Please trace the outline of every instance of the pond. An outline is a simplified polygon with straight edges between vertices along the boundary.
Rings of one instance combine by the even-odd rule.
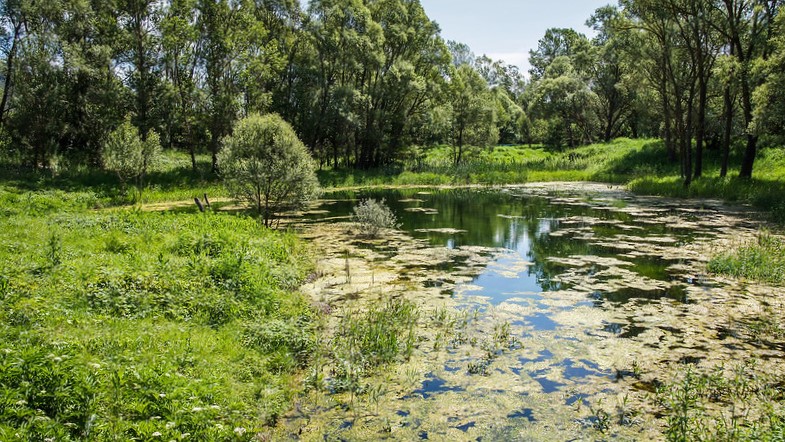
[[[743,319],[759,310],[771,290],[707,275],[704,264],[716,252],[753,236],[760,225],[752,213],[712,201],[688,202],[635,196],[617,187],[600,183],[534,185],[491,189],[431,189],[371,190],[328,194],[301,222],[305,233],[323,248],[323,281],[305,289],[336,312],[369,297],[402,296],[415,300],[427,317],[436,318],[442,308],[459,318],[449,331],[423,324],[417,354],[373,380],[384,394],[376,395],[361,413],[328,397],[304,404],[285,421],[288,428],[305,439],[350,440],[402,439],[507,440],[563,440],[583,438],[661,439],[662,425],[651,396],[658,385],[687,364],[709,367],[755,358],[773,366],[785,355],[783,343],[759,342],[738,330]],[[363,198],[384,199],[399,219],[400,231],[379,241],[366,241],[354,234],[348,219],[353,207]]]

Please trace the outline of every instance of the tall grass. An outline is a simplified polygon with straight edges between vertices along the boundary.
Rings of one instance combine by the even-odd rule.
[[[713,273],[722,274],[738,278],[744,278],[776,284],[785,284],[785,244],[781,238],[773,235],[766,231],[762,231],[757,236],[755,240],[725,253],[713,257],[708,264],[708,270]]]
[[[419,311],[414,303],[403,299],[393,298],[371,305],[366,311],[350,311],[342,320],[332,344],[331,353],[334,359],[331,387],[333,391],[348,391],[354,393],[362,393],[366,387],[361,381],[381,365],[392,363],[400,358],[407,359],[411,356],[417,339],[416,324],[419,317]]]

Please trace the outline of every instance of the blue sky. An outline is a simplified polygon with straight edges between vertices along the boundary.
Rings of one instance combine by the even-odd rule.
[[[574,29],[589,36],[594,36],[593,31],[585,26],[585,22],[597,8],[609,4],[616,4],[616,0],[554,0],[546,1],[524,0],[420,0],[428,16],[439,24],[442,30],[442,37],[446,40],[454,40],[467,44],[476,55],[486,55],[520,67],[522,72],[528,75],[528,51],[537,47],[538,41],[548,28],[561,27]]]
[[[442,37],[446,40],[453,40],[467,44],[476,55],[486,55],[520,67],[523,73],[528,75],[528,51],[537,47],[538,41],[548,28],[559,27],[572,28],[592,37],[593,33],[584,23],[596,9],[607,4],[616,4],[616,0],[551,0],[547,1],[529,0],[420,0],[429,18],[437,22],[442,30]],[[303,5],[307,5],[307,0],[300,0]]]

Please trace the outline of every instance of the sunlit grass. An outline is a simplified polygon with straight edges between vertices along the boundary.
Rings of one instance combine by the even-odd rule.
[[[295,291],[312,267],[307,246],[291,234],[266,230],[255,219],[223,213],[199,213],[195,208],[174,213],[153,213],[132,209],[93,210],[113,200],[87,187],[67,192],[55,189],[38,191],[7,185],[0,188],[0,305],[0,439],[41,440],[152,440],[158,438],[169,440],[249,440],[263,434],[290,405],[293,397],[302,387],[299,371],[308,363],[318,323],[306,300]]]
[[[758,234],[755,240],[725,253],[720,254],[712,258],[708,265],[709,271],[730,276],[778,284],[785,284],[785,244],[781,238],[764,231]]]

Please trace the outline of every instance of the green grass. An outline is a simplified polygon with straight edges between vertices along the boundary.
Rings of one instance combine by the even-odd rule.
[[[664,144],[661,140],[646,139],[638,140],[621,138],[608,143],[602,143],[559,151],[547,149],[541,146],[498,146],[492,149],[467,149],[463,163],[456,166],[452,160],[452,149],[448,146],[437,146],[426,152],[423,158],[385,169],[364,171],[326,169],[319,172],[319,179],[323,186],[336,188],[393,185],[495,185],[555,181],[596,181],[623,184],[635,193],[684,198],[717,198],[733,203],[750,204],[768,213],[774,221],[785,222],[785,150],[778,148],[762,148],[756,161],[753,180],[744,180],[737,178],[741,154],[739,145],[732,153],[729,176],[720,179],[720,151],[704,150],[703,177],[693,181],[690,187],[684,187],[678,163],[669,161]]]
[[[249,440],[262,435],[290,405],[301,386],[300,372],[309,362],[316,340],[318,322],[305,299],[294,291],[310,271],[312,262],[306,245],[291,234],[266,230],[255,220],[239,215],[185,211],[174,213],[148,213],[131,208],[93,209],[114,202],[114,197],[83,183],[73,185],[81,190],[56,190],[58,178],[45,178],[41,191],[8,184],[0,186],[0,367],[0,440],[181,440]],[[187,184],[177,184],[161,197],[174,198]]]
[[[709,271],[714,273],[782,285],[785,284],[785,244],[782,239],[764,231],[759,233],[755,241],[740,246],[729,252],[714,256],[708,264]]]
[[[135,203],[148,203],[190,200],[205,193],[211,198],[226,197],[227,194],[219,178],[210,171],[210,157],[206,155],[197,155],[197,170],[192,169],[190,156],[182,152],[166,151],[149,171],[140,195],[138,187],[130,186],[122,192],[120,182],[116,175],[95,168],[82,165],[63,166],[55,173],[45,170],[33,171],[12,163],[0,164],[0,181],[6,188],[18,193],[29,192],[36,194],[51,192],[61,196],[72,193],[91,198],[93,207],[122,206]]]

